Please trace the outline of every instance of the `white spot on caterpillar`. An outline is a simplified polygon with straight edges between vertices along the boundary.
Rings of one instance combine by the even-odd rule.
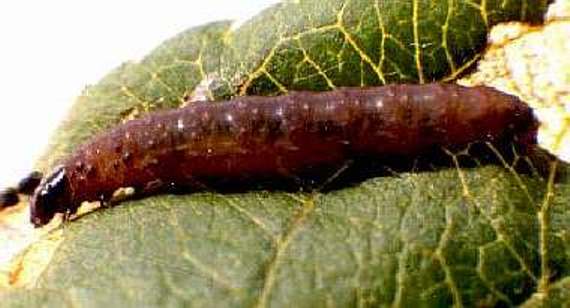
[[[232,115],[233,114],[227,113],[225,117],[227,122],[233,122],[234,119]]]
[[[429,94],[424,94],[422,98],[422,101],[425,102],[430,102],[434,100],[436,95],[432,94],[427,93]]]
[[[177,127],[178,131],[182,131],[184,128],[184,123],[182,119],[178,119],[177,123]]]
[[[384,103],[382,99],[381,98],[377,100],[375,105],[376,107],[376,108],[380,109],[384,107]]]

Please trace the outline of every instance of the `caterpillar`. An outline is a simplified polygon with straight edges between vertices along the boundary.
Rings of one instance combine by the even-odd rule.
[[[452,148],[465,146],[475,142],[493,142],[506,137],[526,145],[535,144],[538,124],[531,108],[515,97],[487,87],[466,87],[450,84],[428,84],[424,85],[393,85],[365,88],[341,88],[326,92],[291,92],[285,95],[272,97],[250,96],[219,102],[197,102],[180,109],[155,112],[139,119],[129,121],[97,135],[87,143],[82,145],[41,181],[30,200],[31,222],[36,228],[47,224],[57,213],[74,214],[83,201],[109,201],[119,188],[132,187],[138,195],[174,186],[199,188],[201,183],[216,179],[238,182],[245,178],[279,178],[293,176],[308,169],[339,165],[350,159],[363,156],[380,159],[385,156],[416,155],[443,147]]]

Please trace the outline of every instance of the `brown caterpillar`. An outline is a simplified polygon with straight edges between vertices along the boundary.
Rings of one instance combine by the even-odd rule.
[[[224,102],[199,102],[180,109],[153,113],[143,118],[127,122],[97,136],[79,148],[38,185],[31,200],[31,222],[37,227],[48,223],[56,213],[74,214],[83,201],[108,201],[118,188],[133,187],[137,193],[151,192],[174,184],[196,189],[203,180],[222,179],[238,182],[244,178],[292,176],[310,168],[339,165],[349,159],[362,156],[376,157],[420,154],[441,147],[455,148],[475,142],[494,141],[503,138],[514,138],[517,142],[530,145],[536,142],[537,122],[530,108],[513,96],[485,87],[468,88],[449,84],[430,84],[426,85],[395,85],[367,88],[344,88],[327,92],[293,92],[287,95],[274,97],[240,97]]]

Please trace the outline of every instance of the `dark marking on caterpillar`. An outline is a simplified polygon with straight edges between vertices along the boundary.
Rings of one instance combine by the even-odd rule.
[[[43,175],[42,173],[37,171],[33,171],[19,182],[17,188],[18,192],[22,194],[29,195],[33,194],[36,188],[40,183],[42,179]]]
[[[16,188],[10,187],[0,191],[0,208],[4,208],[13,206],[19,203],[19,201],[18,192]]]
[[[341,166],[348,161],[364,156],[380,159],[385,156],[409,156],[443,148],[458,148],[477,142],[495,141],[504,138],[526,145],[535,145],[538,124],[530,108],[515,97],[487,87],[468,88],[449,84],[429,84],[425,85],[395,85],[367,88],[343,88],[327,92],[293,92],[287,95],[274,97],[240,97],[224,102],[199,102],[180,109],[152,113],[143,118],[127,122],[96,136],[89,142],[81,146],[48,175],[37,188],[31,200],[31,222],[37,227],[47,224],[57,213],[74,214],[83,201],[108,201],[118,188],[133,187],[136,194],[153,193],[161,186],[172,187],[196,188],[211,179],[222,179],[235,183],[244,178],[280,178],[301,173],[305,170]]]
[[[19,194],[29,195],[33,194],[36,188],[40,183],[44,174],[34,171],[20,181],[16,187],[11,187],[4,189],[0,191],[0,209],[3,208],[13,206],[19,203],[20,199]]]

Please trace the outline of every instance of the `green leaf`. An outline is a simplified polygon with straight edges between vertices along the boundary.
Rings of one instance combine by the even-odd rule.
[[[567,306],[570,301],[570,278],[566,277],[566,278],[560,280],[551,286],[547,294],[537,294],[530,299],[521,306],[526,308],[541,307],[562,307]]]
[[[170,306],[236,306],[437,306],[458,305],[471,306],[518,305],[551,286],[558,291],[554,302],[568,293],[562,283],[570,274],[570,240],[568,236],[570,209],[570,182],[567,178],[541,177],[532,173],[519,174],[509,166],[482,165],[465,169],[459,166],[430,171],[414,171],[368,179],[358,184],[331,191],[289,193],[273,191],[257,191],[228,194],[205,192],[179,196],[163,195],[125,203],[113,208],[97,211],[63,227],[63,240],[32,289],[0,292],[0,301],[9,305]],[[164,43],[140,63],[127,63],[84,92],[54,138],[53,146],[39,165],[46,170],[91,135],[127,119],[153,110],[180,107],[206,79],[206,95],[215,99],[244,94],[275,94],[293,89],[323,90],[340,86],[363,86],[394,82],[421,82],[454,78],[478,58],[484,47],[489,26],[504,20],[539,21],[547,4],[543,1],[483,1],[483,6],[474,1],[315,1],[291,1],[271,8],[233,32],[228,21],[191,29]],[[557,165],[564,172],[569,167]]]

